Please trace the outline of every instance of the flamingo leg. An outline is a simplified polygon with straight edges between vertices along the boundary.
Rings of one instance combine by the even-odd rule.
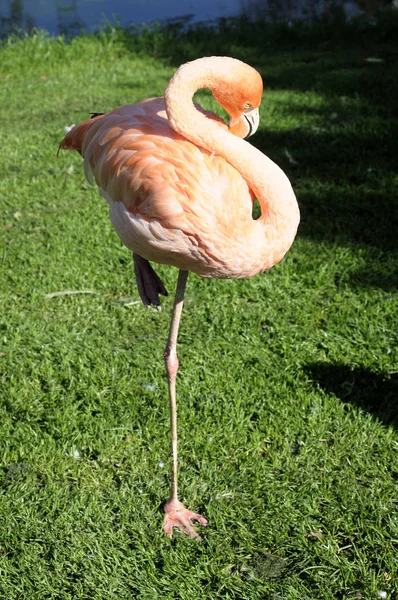
[[[139,294],[142,301],[145,306],[153,305],[160,311],[160,304],[159,293],[165,296],[169,295],[163,283],[147,260],[134,252],[133,254],[134,268],[135,275]]]
[[[200,525],[207,526],[207,521],[204,517],[185,508],[178,498],[178,487],[177,464],[178,460],[177,445],[177,416],[176,393],[176,379],[179,363],[176,349],[179,325],[182,311],[184,296],[188,275],[187,271],[180,270],[179,273],[168,339],[164,355],[168,381],[170,409],[171,447],[172,459],[172,464],[171,473],[172,477],[170,498],[164,507],[165,514],[164,523],[164,531],[171,539],[174,526],[187,535],[195,539],[200,540],[200,536],[192,525],[192,520],[198,521]]]

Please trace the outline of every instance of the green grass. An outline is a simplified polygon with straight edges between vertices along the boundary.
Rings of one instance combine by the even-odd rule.
[[[261,37],[261,30],[221,31],[218,35],[149,33],[142,41],[118,30],[65,42],[40,36],[4,43],[0,48],[1,187],[0,486],[0,599],[195,599],[280,600],[375,598],[380,590],[397,599],[398,547],[397,479],[398,475],[397,332],[397,219],[396,130],[397,51],[386,26],[345,39],[298,29]],[[164,300],[161,314],[130,303],[138,300],[130,254],[120,243],[108,219],[106,204],[84,180],[80,156],[67,153],[54,157],[65,126],[85,119],[87,114],[162,93],[177,64],[202,54],[225,53],[246,59],[262,72],[266,89],[261,110],[262,126],[252,142],[283,167],[293,182],[303,215],[296,242],[283,262],[268,273],[249,280],[225,281],[189,279],[179,344],[180,370],[178,379],[181,493],[188,506],[210,519],[200,544],[176,533],[171,543],[162,533],[162,504],[169,492],[168,401],[163,356],[173,297]],[[175,287],[176,270],[158,267],[170,292]],[[47,298],[47,294],[65,290],[90,290],[94,293]],[[198,96],[206,107],[217,108],[207,93]]]

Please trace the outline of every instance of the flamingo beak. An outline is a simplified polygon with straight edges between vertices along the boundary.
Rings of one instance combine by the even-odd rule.
[[[259,123],[259,113],[258,108],[257,108],[243,114],[243,115],[247,122],[249,128],[249,132],[248,133],[245,137],[247,138],[254,134],[256,131],[258,127]]]

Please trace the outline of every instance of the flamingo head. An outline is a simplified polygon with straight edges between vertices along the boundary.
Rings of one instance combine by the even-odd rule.
[[[231,118],[229,126],[229,131],[235,135],[244,138],[251,136],[257,130],[259,123],[259,113],[258,108],[261,102],[263,89],[263,84],[261,76],[255,69],[246,64],[239,61],[234,61],[234,67],[228,75],[219,82],[219,84],[211,88],[215,99],[227,112]]]

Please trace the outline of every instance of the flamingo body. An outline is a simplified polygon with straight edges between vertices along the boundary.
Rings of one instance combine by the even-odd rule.
[[[84,168],[87,179],[97,184],[100,193],[109,203],[111,220],[121,240],[127,247],[146,259],[191,271],[203,277],[228,278],[249,277],[263,271],[279,261],[283,257],[269,253],[272,243],[266,249],[266,257],[262,256],[263,236],[252,217],[253,194],[243,176],[224,158],[193,143],[174,131],[168,121],[163,98],[146,99],[136,105],[127,105],[74,126],[60,147],[78,149],[84,157]],[[221,128],[228,130],[224,122],[209,111],[204,111],[196,104],[197,109]]]
[[[110,217],[124,245],[149,260],[167,264],[208,277],[247,277],[248,267],[244,260],[243,231],[252,221],[252,199],[249,187],[237,170],[221,157],[197,146],[176,133],[169,124],[162,99],[154,99],[137,105],[125,107],[102,117],[86,148],[84,143],[83,150],[88,172],[92,171],[101,193],[110,202]],[[214,115],[207,113],[208,117],[215,119]]]

